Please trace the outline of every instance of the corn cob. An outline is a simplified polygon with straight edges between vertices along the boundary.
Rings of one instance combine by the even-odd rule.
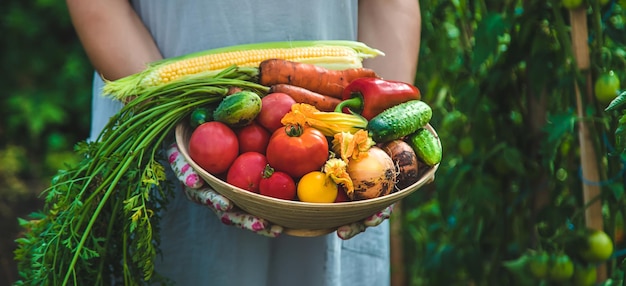
[[[331,69],[342,69],[362,67],[362,60],[384,54],[381,51],[371,48],[360,42],[348,41],[293,41],[291,42],[272,42],[232,46],[208,50],[190,54],[184,56],[166,59],[152,63],[143,71],[115,81],[105,81],[104,93],[120,99],[135,95],[146,88],[157,86],[173,81],[182,80],[188,75],[204,74],[208,77],[212,77],[220,71],[231,66],[256,68],[265,59],[276,58],[319,65]]]

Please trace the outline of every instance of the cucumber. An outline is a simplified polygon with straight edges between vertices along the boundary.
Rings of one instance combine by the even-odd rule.
[[[213,121],[213,113],[216,108],[216,106],[212,105],[207,105],[209,106],[199,107],[193,110],[193,111],[190,115],[190,124],[193,129],[205,122]]]
[[[432,116],[432,110],[430,106],[421,100],[411,100],[406,102],[399,104],[385,110],[370,120],[366,128],[375,142],[380,143],[388,142],[393,140],[398,139],[413,133],[427,124],[430,120]]]
[[[213,113],[213,119],[223,123],[231,127],[239,127],[248,125],[254,120],[261,110],[261,99],[259,95],[251,91],[240,91],[227,96],[223,99]]]
[[[433,166],[441,162],[442,158],[442,147],[437,137],[432,133],[428,130],[424,128],[420,128],[415,132],[411,134],[407,137],[407,142],[415,152],[418,159],[424,163],[429,166]]]

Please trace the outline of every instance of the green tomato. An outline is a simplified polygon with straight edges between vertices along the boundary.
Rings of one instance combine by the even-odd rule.
[[[561,2],[562,6],[568,9],[575,9],[581,6],[582,4],[582,0],[561,0]]]
[[[599,76],[599,77],[594,84],[594,88],[595,96],[598,101],[603,104],[607,104],[617,97],[619,93],[620,87],[620,82],[619,77],[612,71],[610,71]]]
[[[591,286],[595,285],[597,278],[597,268],[592,265],[585,265],[585,266],[576,263],[574,273],[572,278],[573,286]]]
[[[580,256],[586,261],[593,263],[601,262],[606,260],[610,257],[613,252],[613,243],[611,239],[605,232],[599,230],[595,230],[590,232],[586,238],[587,243],[587,247],[581,250],[580,251]]]
[[[442,129],[452,134],[461,132],[464,129],[468,122],[467,116],[458,110],[454,110],[445,115],[442,121]]]
[[[459,150],[460,154],[464,156],[467,156],[471,155],[474,151],[474,146],[473,139],[470,137],[463,137],[459,142]]]
[[[550,260],[549,256],[546,251],[542,251],[531,255],[529,263],[529,269],[533,276],[538,279],[543,279],[548,277],[549,261]]]
[[[564,254],[555,254],[551,259],[551,266],[548,271],[548,278],[553,281],[560,282],[564,282],[568,280],[573,276],[574,272],[574,265],[572,261],[568,255]]]

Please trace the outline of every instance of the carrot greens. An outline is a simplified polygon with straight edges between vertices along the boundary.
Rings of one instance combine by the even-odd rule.
[[[145,89],[113,116],[95,141],[84,141],[77,144],[75,151],[83,157],[81,162],[58,172],[47,189],[43,192],[45,204],[42,210],[31,215],[30,220],[23,219],[19,222],[25,229],[23,236],[16,240],[18,247],[15,252],[21,278],[16,285],[108,285],[122,283],[126,285],[142,285],[165,279],[154,272],[154,262],[158,257],[160,241],[158,227],[162,212],[172,195],[173,185],[167,181],[166,171],[161,162],[165,159],[162,151],[165,144],[173,140],[172,133],[176,125],[197,107],[221,100],[232,86],[264,93],[269,89],[256,83],[256,72],[232,66],[219,73],[208,76],[200,74],[166,84]]]

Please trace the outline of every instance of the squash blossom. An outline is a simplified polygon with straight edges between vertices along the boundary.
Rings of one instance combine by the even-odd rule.
[[[335,183],[339,185],[339,184],[343,185],[346,189],[346,193],[350,197],[354,190],[354,186],[352,181],[347,171],[347,164],[344,160],[337,158],[330,158],[325,164],[323,168],[323,172],[332,179]]]
[[[357,160],[368,155],[368,150],[376,143],[369,136],[367,131],[361,129],[353,134],[346,132],[335,133],[332,143],[332,148],[335,153],[340,154],[341,159],[343,159],[347,163],[349,159],[353,159]]]
[[[326,112],[320,111],[310,104],[299,103],[293,105],[290,112],[285,115],[281,120],[282,125],[294,125],[298,124],[302,126],[309,126],[319,130],[326,136],[333,136],[337,133],[343,132],[354,133],[365,128],[367,125],[367,120],[361,116],[356,114],[349,114],[337,112]]]
[[[325,164],[323,169],[326,174],[330,176],[333,181],[338,184],[342,184],[346,189],[346,194],[351,198],[354,191],[354,185],[347,171],[347,166],[350,159],[358,160],[359,159],[368,156],[368,151],[375,143],[364,129],[360,129],[353,134],[348,132],[340,132],[335,134],[332,143],[332,148],[334,153],[339,155],[342,158],[330,158]]]

